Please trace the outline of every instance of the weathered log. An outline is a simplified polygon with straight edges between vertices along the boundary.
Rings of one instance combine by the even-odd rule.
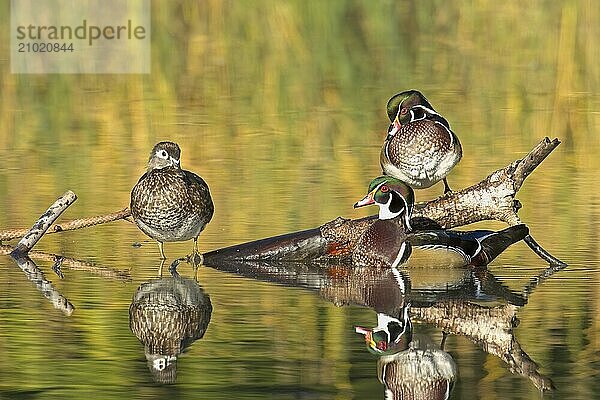
[[[517,215],[517,211],[522,205],[514,199],[526,178],[561,142],[557,139],[551,140],[546,137],[531,150],[524,158],[514,161],[507,166],[494,172],[480,182],[462,190],[444,195],[437,199],[425,203],[417,204],[413,213],[413,217],[425,217],[435,221],[445,229],[466,225],[485,220],[496,220],[504,222],[511,226],[522,223]]]
[[[512,226],[522,223],[517,214],[520,204],[515,198],[525,179],[561,142],[557,139],[551,140],[546,137],[539,143],[523,158],[515,161],[491,174],[479,183],[459,191],[449,193],[428,202],[416,204],[413,213],[413,225],[420,226],[432,223],[445,229],[461,226],[485,220],[498,220]],[[209,263],[219,259],[258,260],[291,260],[295,261],[318,260],[328,260],[349,255],[360,236],[376,217],[372,216],[358,219],[337,218],[317,228],[254,241],[209,252],[204,255],[205,262]],[[548,253],[528,235],[525,240],[532,250],[542,258],[550,263],[563,267],[567,265]]]

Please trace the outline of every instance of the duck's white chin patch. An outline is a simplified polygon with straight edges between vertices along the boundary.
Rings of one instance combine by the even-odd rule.
[[[403,209],[396,213],[391,212],[390,210],[390,206],[392,201],[392,197],[391,196],[386,204],[378,204],[379,208],[379,219],[383,220],[388,219],[392,219],[396,217],[401,213]]]

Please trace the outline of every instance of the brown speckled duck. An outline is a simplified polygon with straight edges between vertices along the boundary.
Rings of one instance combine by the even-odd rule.
[[[158,241],[162,259],[166,259],[163,248],[163,243],[168,242],[194,240],[194,256],[198,254],[197,239],[200,234],[213,216],[214,208],[208,185],[201,177],[180,167],[180,148],[176,143],[165,141],[155,145],[150,154],[147,171],[139,180],[132,190],[130,206],[132,216],[136,224],[145,234]]]
[[[437,113],[427,99],[418,90],[408,90],[395,95],[388,101],[387,108],[388,116],[391,122],[386,139],[380,154],[380,161],[384,174],[397,178],[414,188],[426,188],[443,179],[446,193],[450,191],[446,178],[451,169],[459,162],[462,156],[462,148],[458,138],[451,129],[447,120]]]

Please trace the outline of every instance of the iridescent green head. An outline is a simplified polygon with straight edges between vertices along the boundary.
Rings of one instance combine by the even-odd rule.
[[[414,192],[412,188],[405,183],[391,176],[381,176],[372,180],[369,187],[367,195],[361,200],[354,204],[355,209],[356,208],[368,205],[375,204],[379,205],[379,219],[390,219],[402,216],[406,228],[410,229],[410,221],[412,210],[414,203]]]
[[[397,117],[402,125],[403,124],[410,121],[410,115],[409,111],[416,106],[422,106],[436,113],[432,106],[422,93],[416,90],[409,90],[397,94],[390,98],[387,104],[387,114],[392,123]]]

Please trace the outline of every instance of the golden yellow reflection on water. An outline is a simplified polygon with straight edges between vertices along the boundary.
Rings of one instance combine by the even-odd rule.
[[[524,154],[544,136],[559,137],[564,143],[529,177],[518,197],[524,206],[520,215],[538,241],[572,266],[538,290],[520,316],[522,344],[560,386],[575,381],[579,393],[593,393],[599,342],[597,252],[600,134],[600,58],[595,39],[600,36],[600,11],[594,1],[508,3],[448,1],[441,5],[407,1],[178,2],[152,2],[152,74],[146,75],[10,75],[6,46],[0,66],[0,227],[28,227],[51,202],[69,188],[80,197],[64,216],[68,219],[118,210],[128,204],[130,190],[144,170],[149,150],[160,139],[174,140],[183,148],[182,165],[207,179],[215,202],[215,217],[199,240],[204,251],[253,239],[313,227],[340,215],[354,218],[374,211],[354,211],[351,205],[363,195],[370,179],[380,173],[378,155],[387,127],[385,104],[392,94],[410,88],[420,89],[451,124],[463,143],[464,157],[448,178],[453,188],[468,186]],[[333,391],[370,392],[354,382],[343,347],[357,338],[345,335],[356,317],[374,317],[365,312],[346,313],[308,293],[287,290],[207,270],[200,275],[216,309],[206,339],[211,344],[191,351],[228,359],[236,346],[218,347],[220,343],[254,335],[259,322],[280,333],[278,357],[339,364],[340,371],[327,375]],[[135,283],[125,286],[73,272],[59,286],[79,304],[74,323],[54,316],[44,340],[54,341],[61,327],[75,330],[82,340],[56,352],[103,352],[93,363],[118,351],[111,338],[124,338],[133,350],[137,344],[127,331],[125,315],[114,316],[109,310],[123,310],[138,283],[153,275],[158,262],[158,248],[131,224],[121,223],[45,238],[38,248],[129,270]],[[0,317],[13,331],[0,337],[0,352],[24,361],[44,362],[44,345],[31,354],[14,354],[14,348],[31,345],[31,331],[43,330],[48,307],[16,271],[0,280],[7,294]],[[458,337],[453,353],[464,360],[457,398],[473,398],[483,386],[487,397],[505,397],[507,381],[514,383],[505,365],[495,359],[479,360],[479,352]],[[519,244],[498,259],[491,269],[516,287],[545,265]],[[166,245],[167,254],[180,255],[189,250],[191,243]],[[439,185],[416,194],[419,201],[439,195],[444,189]],[[528,382],[519,381],[517,392],[535,396]],[[304,367],[310,382],[324,384],[309,367]],[[249,322],[254,328],[239,326],[238,319],[253,314]],[[328,347],[332,352],[304,347],[308,342]],[[38,372],[34,366],[21,368],[26,377]],[[281,367],[294,377],[296,369],[282,361]],[[19,385],[16,380],[1,384],[4,391]],[[210,376],[226,376],[216,363]],[[297,319],[307,324],[301,328],[288,325]],[[8,372],[10,364],[2,361],[0,369]],[[31,318],[26,326],[18,328],[28,314]],[[144,245],[139,249],[130,246],[139,240]],[[129,380],[115,379],[116,388]],[[366,387],[379,390],[376,380]],[[126,374],[134,382],[146,381]],[[1,263],[12,269],[10,260]]]

